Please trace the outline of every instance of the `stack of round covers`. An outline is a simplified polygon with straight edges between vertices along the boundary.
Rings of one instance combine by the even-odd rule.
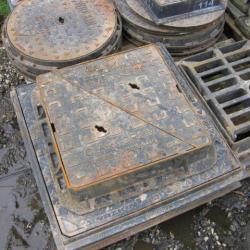
[[[13,11],[5,22],[2,35],[4,44],[9,57],[11,58],[14,64],[22,73],[30,78],[34,78],[38,75],[46,72],[92,59],[114,52],[121,46],[122,30],[120,17],[111,1],[105,0],[23,0]]]
[[[163,43],[173,56],[183,56],[199,52],[209,47],[214,44],[223,32],[225,17],[224,18],[225,8],[212,12],[206,13],[196,16],[186,17],[186,18],[168,22],[157,25],[153,20],[143,4],[142,4],[140,0],[115,0],[116,6],[123,19],[123,29],[128,40],[137,45],[152,43]],[[226,0],[222,0],[223,6],[226,6]]]

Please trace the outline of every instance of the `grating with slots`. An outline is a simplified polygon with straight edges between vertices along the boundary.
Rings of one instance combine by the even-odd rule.
[[[239,146],[238,150],[239,152],[249,150],[250,146],[239,144],[242,142],[246,143],[246,140],[249,140],[250,136],[250,70],[250,45],[249,41],[240,41],[238,42],[232,43],[224,47],[220,47],[185,59],[180,62],[181,67],[185,71],[216,116],[229,136],[231,143]]]

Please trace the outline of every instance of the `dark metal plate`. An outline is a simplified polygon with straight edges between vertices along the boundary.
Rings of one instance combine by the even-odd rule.
[[[223,5],[223,1],[219,0],[194,0],[190,1],[186,0],[180,0],[176,1],[176,0],[171,1],[165,0],[140,0],[142,4],[148,12],[151,17],[156,24],[161,24],[169,22],[174,20],[187,18],[188,17],[196,16],[210,13],[211,12],[215,12],[221,10],[225,10],[226,5]]]
[[[221,17],[224,13],[227,0],[223,0],[224,9],[210,13],[204,14],[200,16],[194,16],[176,20],[165,23],[160,24],[167,27],[181,28],[184,29],[195,27],[203,26],[208,24],[216,20]],[[155,24],[154,20],[152,18],[149,13],[145,8],[140,1],[136,0],[125,0],[131,9],[138,15],[142,17],[153,24]],[[122,1],[120,0],[116,0],[117,2]]]

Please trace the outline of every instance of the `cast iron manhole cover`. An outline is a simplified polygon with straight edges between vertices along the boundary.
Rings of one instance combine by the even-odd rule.
[[[109,46],[116,42],[117,28],[119,21],[113,4],[107,0],[56,0],[52,1],[28,0],[24,0],[12,12],[5,25],[4,34],[7,50],[11,56],[19,65],[23,65],[23,67],[38,68],[42,65],[60,67],[69,65],[95,57],[103,51]],[[30,64],[28,66],[27,60]]]
[[[243,178],[240,166],[209,117],[207,117],[200,103],[193,95],[169,55],[163,47],[151,45],[58,70],[38,77],[37,83],[20,87],[12,95],[20,126],[22,130],[39,188],[45,204],[57,245],[59,249],[97,249],[151,226],[201,204],[238,187],[237,181]]]
[[[147,47],[129,54],[122,54],[103,60],[85,64],[72,70],[61,71],[62,76],[43,83],[42,76],[38,78],[38,84],[40,88],[40,94],[49,120],[53,127],[53,133],[60,156],[68,187],[77,189],[112,179],[118,176],[145,169],[154,162],[167,161],[173,156],[177,157],[197,149],[211,143],[206,129],[200,125],[199,121],[190,108],[184,97],[179,92],[177,87],[169,88],[174,79],[170,76],[157,50],[153,47]],[[168,93],[158,90],[168,88]],[[167,79],[163,80],[165,75]]]

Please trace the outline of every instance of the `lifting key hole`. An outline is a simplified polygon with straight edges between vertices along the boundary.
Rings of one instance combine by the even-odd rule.
[[[107,133],[107,131],[104,127],[96,125],[95,127],[99,133],[100,132]]]
[[[58,20],[61,24],[64,24],[64,18],[63,17],[59,17]]]
[[[140,88],[137,84],[129,83],[129,85],[131,88],[139,90]]]

